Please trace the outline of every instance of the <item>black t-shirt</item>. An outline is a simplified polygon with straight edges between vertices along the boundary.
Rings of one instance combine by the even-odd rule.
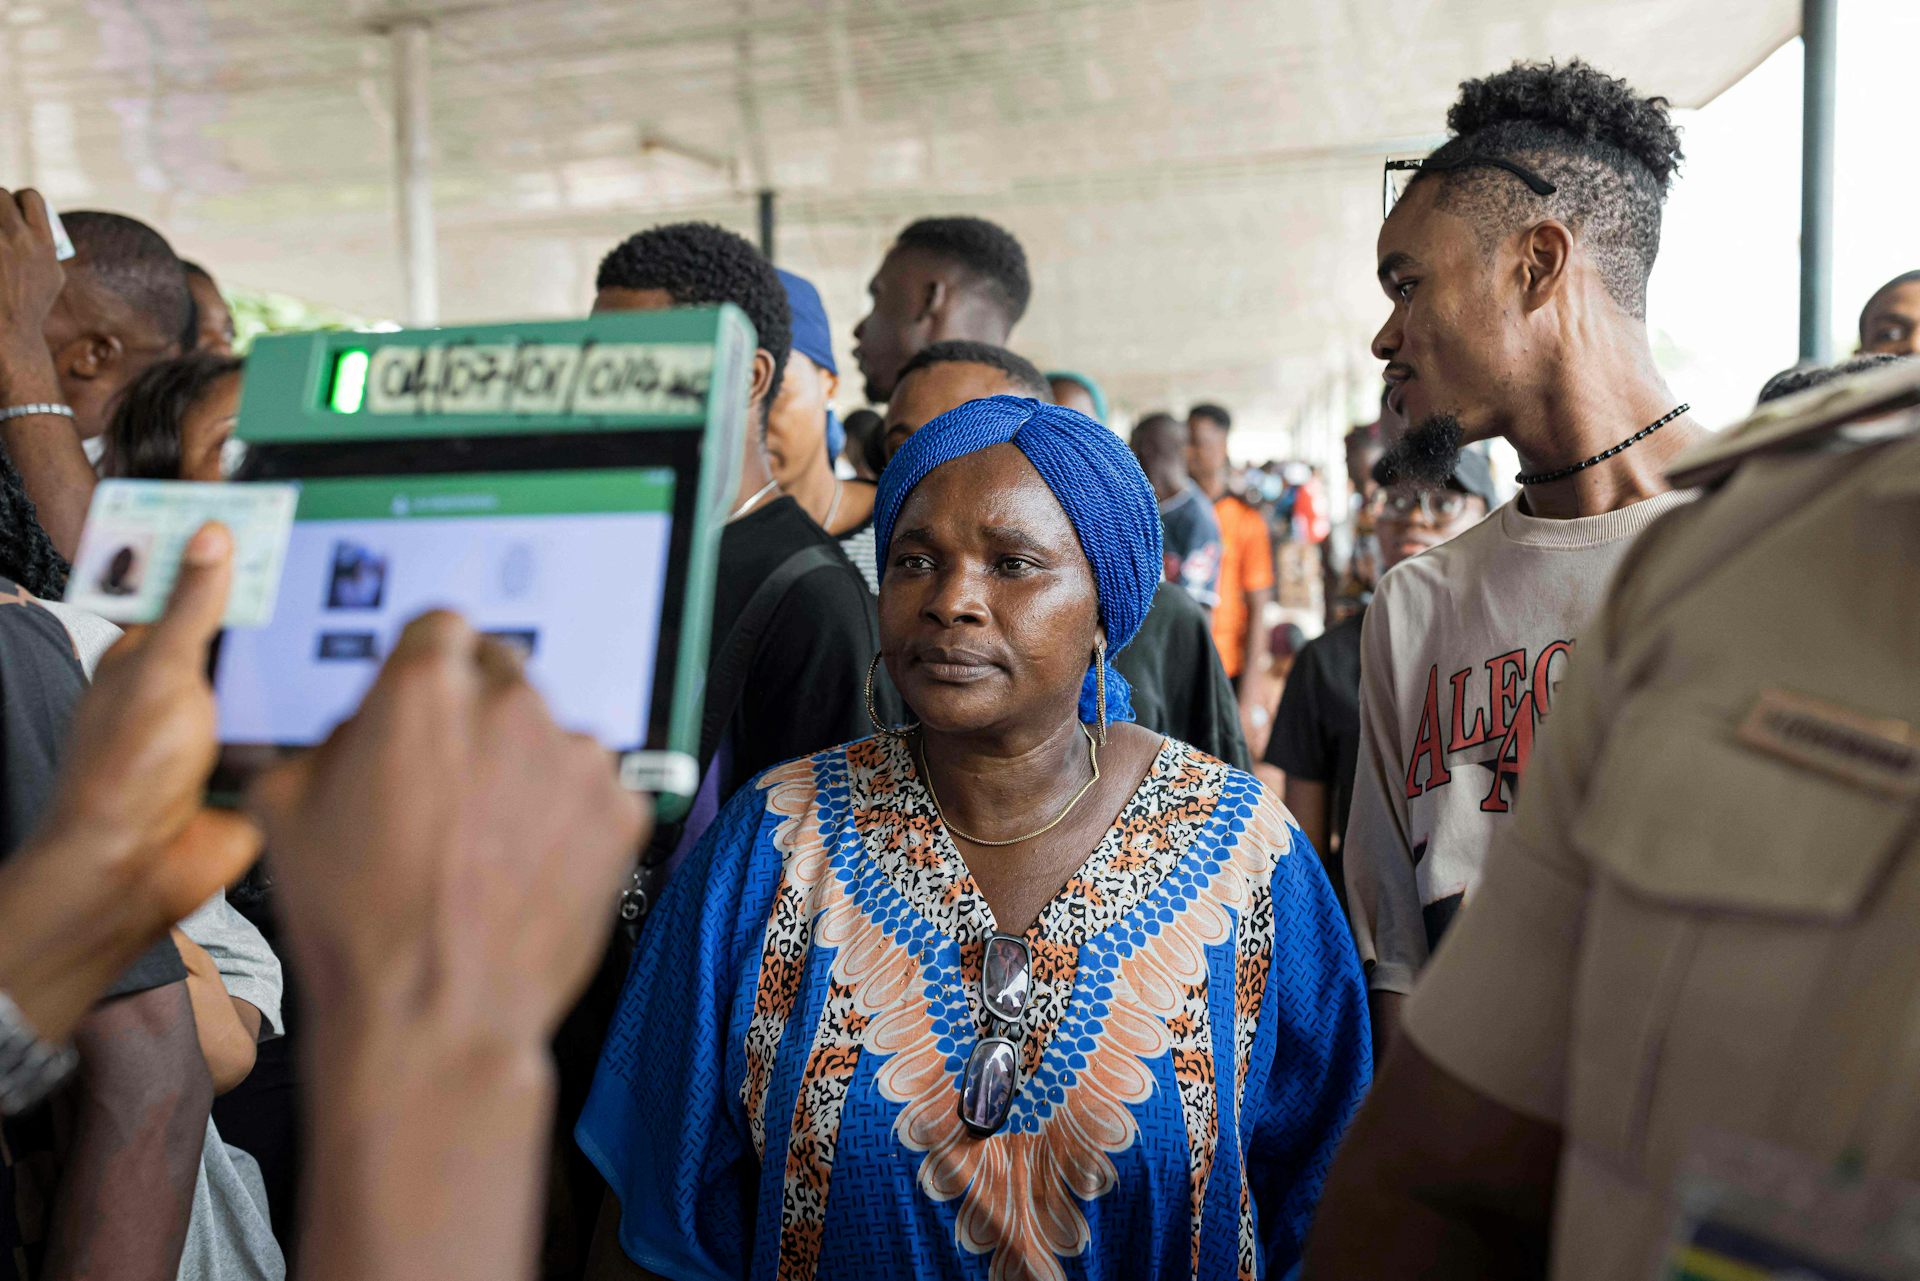
[[[1250,760],[1240,726],[1237,701],[1213,643],[1208,615],[1184,589],[1163,581],[1135,638],[1114,660],[1114,666],[1131,686],[1136,722],[1143,727],[1186,743],[1240,769],[1249,769]]]
[[[879,644],[876,605],[861,576],[836,543],[791,497],[781,496],[727,525],[722,537],[716,577],[710,662],[717,660],[756,589],[791,555],[811,545],[831,550],[833,565],[800,577],[790,586],[753,649],[753,658],[737,690],[707,687],[708,704],[739,699],[730,725],[733,757],[721,794],[728,795],[764,768],[872,734],[863,699],[867,670]],[[899,719],[899,704],[882,674],[879,700],[881,713]]]
[[[1293,777],[1329,785],[1329,830],[1335,844],[1343,842],[1353,788],[1360,733],[1359,694],[1363,611],[1339,623],[1302,648],[1287,679],[1266,752],[1265,761]],[[1334,868],[1331,851],[1319,851]]]
[[[0,578],[0,805],[0,859],[11,857],[33,832],[51,801],[75,707],[86,686],[86,678],[63,623],[23,595],[14,583]],[[0,1278],[38,1275],[44,1244],[46,1216],[56,1183],[58,1140],[51,1108],[44,1105],[4,1122],[5,1143],[0,1146],[0,1202],[12,1208],[0,1229]],[[131,994],[186,979],[186,970],[171,940],[164,936],[126,970],[107,991],[106,997]]]

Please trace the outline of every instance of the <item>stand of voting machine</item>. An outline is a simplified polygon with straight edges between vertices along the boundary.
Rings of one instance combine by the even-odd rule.
[[[212,791],[232,796],[265,764],[320,741],[356,707],[405,624],[427,610],[449,608],[524,654],[528,676],[566,728],[590,734],[619,755],[623,782],[658,794],[662,813],[673,817],[693,793],[715,556],[745,428],[741,396],[756,342],[752,327],[735,307],[725,307],[567,321],[370,334],[328,333],[263,338],[252,351],[237,433],[250,449],[238,489],[292,487],[298,491],[270,610],[222,634],[212,664],[223,748]]]

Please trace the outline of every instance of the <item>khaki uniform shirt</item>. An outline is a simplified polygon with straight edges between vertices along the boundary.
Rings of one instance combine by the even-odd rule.
[[[1826,1165],[1855,1147],[1874,1171],[1920,1178],[1920,488],[1920,430],[1883,444],[1849,446],[1832,433],[1812,445],[1748,457],[1720,490],[1660,520],[1636,545],[1588,632],[1538,745],[1513,822],[1490,856],[1483,884],[1436,957],[1408,1007],[1407,1032],[1430,1059],[1490,1099],[1563,1129],[1551,1275],[1559,1281],[1649,1278],[1663,1250],[1674,1172],[1703,1129],[1761,1138]]]

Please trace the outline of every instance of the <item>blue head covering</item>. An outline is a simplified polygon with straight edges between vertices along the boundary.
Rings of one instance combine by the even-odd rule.
[[[837,366],[833,354],[830,327],[824,305],[816,288],[804,278],[783,269],[775,269],[787,293],[792,320],[792,349],[801,353],[819,367],[837,376]],[[825,443],[830,463],[838,458],[845,442],[844,428],[830,407],[827,412]]]
[[[1103,423],[1108,422],[1111,416],[1108,403],[1101,388],[1092,378],[1076,372],[1063,370],[1047,372],[1044,376],[1050,383],[1056,380],[1073,382],[1085,390],[1092,401],[1095,409],[1095,417]]]
[[[830,328],[824,305],[815,286],[805,279],[784,269],[775,269],[786,290],[792,318],[792,349],[801,353],[822,369],[837,375],[837,368],[833,354]]]
[[[1163,575],[1161,519],[1155,493],[1128,447],[1104,426],[1068,408],[1003,395],[969,402],[938,417],[910,437],[880,476],[874,509],[875,535],[883,579],[894,526],[911,491],[936,467],[998,444],[1012,443],[1028,458],[1066,512],[1094,573],[1101,620],[1106,628],[1109,662],[1105,676],[1108,720],[1132,721],[1130,687],[1110,663],[1139,631]],[[1080,717],[1085,722],[1098,721],[1095,674],[1090,666],[1080,697]]]

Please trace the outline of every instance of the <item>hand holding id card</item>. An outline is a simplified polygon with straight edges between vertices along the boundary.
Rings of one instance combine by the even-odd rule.
[[[202,525],[216,520],[230,529],[235,547],[232,583],[223,625],[232,628],[259,628],[272,621],[299,491],[294,483],[253,483],[231,484],[106,478],[97,484],[67,590],[65,602],[122,625],[154,622],[159,616],[172,588],[185,544]]]

